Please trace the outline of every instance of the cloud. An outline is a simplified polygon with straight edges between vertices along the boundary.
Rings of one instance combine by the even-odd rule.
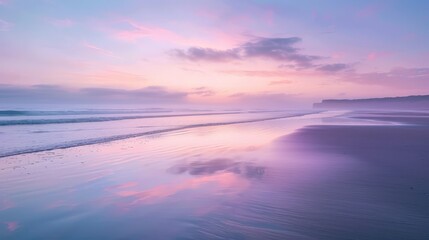
[[[204,48],[192,47],[185,50],[179,49],[174,49],[171,53],[176,57],[192,61],[205,61],[220,62],[234,60],[256,58],[262,58],[269,59],[274,61],[287,62],[302,68],[313,67],[313,61],[321,59],[323,58],[319,56],[308,55],[301,53],[301,50],[295,46],[295,45],[303,40],[297,37],[283,38],[265,38],[259,37],[251,41],[246,42],[235,48],[220,50],[209,48]]]
[[[171,51],[171,54],[177,57],[185,59],[192,61],[201,61],[199,60],[206,61],[221,62],[226,61],[240,59],[239,51],[240,49],[218,50],[213,49],[209,48],[204,48],[192,47],[186,50],[175,49]]]
[[[85,94],[99,96],[105,96],[109,98],[127,99],[128,98],[132,99],[149,100],[157,101],[176,100],[186,97],[187,93],[177,92],[171,92],[167,90],[163,87],[157,86],[150,86],[145,88],[134,90],[127,90],[108,88],[86,88],[79,90]]]
[[[350,74],[343,77],[343,81],[349,81],[358,83],[363,84],[367,84],[384,86],[388,86],[396,88],[418,89],[427,88],[429,87],[429,68],[402,68],[394,68],[387,72],[354,73]]]
[[[280,70],[228,70],[223,70],[218,72],[231,75],[250,77],[265,78],[277,78],[292,77],[292,76],[296,77],[313,76],[317,76],[321,74],[315,72],[309,71],[298,71],[300,72],[292,71],[287,71],[282,69]]]
[[[283,62],[291,62],[295,63],[300,66],[312,66],[312,61],[316,60],[321,59],[321,57],[302,54],[299,49],[295,47],[295,44],[301,42],[303,39],[296,37],[291,37],[289,38],[260,38],[256,41],[244,43],[241,47],[244,51],[244,55],[247,57],[262,57]]]
[[[125,19],[120,22],[126,23],[128,29],[121,30],[115,33],[116,38],[126,41],[135,41],[140,39],[149,37],[161,39],[170,39],[168,38],[178,39],[179,37],[178,35],[166,29],[161,28],[157,27],[149,26],[144,25],[129,19]]]
[[[116,57],[114,53],[108,50],[104,49],[92,44],[86,42],[82,44],[83,46],[84,47],[94,52],[105,56]]]
[[[348,69],[350,68],[350,66],[346,64],[341,63],[337,63],[335,64],[329,64],[321,65],[318,67],[317,68],[318,71],[327,72],[333,73]]]
[[[74,89],[53,85],[38,85],[28,86],[6,85],[0,85],[0,102],[5,103],[56,103],[60,104],[65,103],[82,103],[111,104],[120,103],[143,104],[181,103],[185,102],[188,93],[184,92],[171,91],[159,86],[151,86],[135,90],[129,90],[110,88],[88,88]]]
[[[219,72],[232,75],[244,76],[249,77],[264,77],[264,78],[268,77],[272,77],[276,78],[279,77],[283,77],[287,75],[287,73],[283,71],[273,71],[255,70],[223,70]]]
[[[191,95],[196,95],[204,97],[207,97],[215,95],[215,92],[212,90],[205,87],[200,87],[192,89],[195,90],[189,93]]]
[[[129,42],[137,42],[143,39],[150,39],[158,41],[162,41],[171,42],[176,44],[180,44],[191,45],[201,44],[201,40],[191,38],[188,36],[183,36],[173,31],[163,27],[144,24],[131,19],[121,19],[116,27],[113,31],[113,37],[119,40]]]
[[[147,80],[145,76],[140,74],[125,71],[121,71],[112,69],[103,69],[105,70],[94,71],[90,73],[72,73],[71,75],[74,77],[79,77],[80,79],[92,81],[93,80],[108,82],[114,82],[119,81],[119,82],[124,80],[138,82],[140,83]]]

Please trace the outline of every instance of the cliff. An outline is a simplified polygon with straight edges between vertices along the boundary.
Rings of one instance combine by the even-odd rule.
[[[359,99],[332,99],[324,100],[319,103],[314,103],[313,107],[319,109],[405,109],[429,109],[429,95],[420,95],[418,96],[392,97],[381,98]]]

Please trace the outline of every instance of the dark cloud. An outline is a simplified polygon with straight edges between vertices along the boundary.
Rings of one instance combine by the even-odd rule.
[[[396,88],[412,89],[416,89],[429,88],[429,68],[395,68],[387,72],[354,73],[349,74],[342,79],[345,81],[349,81],[358,83],[363,84],[367,84],[384,86],[388,86]]]
[[[274,61],[289,62],[299,67],[313,67],[313,61],[322,59],[322,57],[303,54],[295,45],[302,41],[301,38],[295,37],[291,37],[289,38],[257,38],[252,41],[247,42],[235,48],[224,50],[219,50],[208,48],[202,48],[192,47],[186,50],[182,50],[178,49],[172,50],[172,55],[184,59],[192,61],[208,61],[219,62],[242,59],[253,58],[264,58],[274,60]]]
[[[258,38],[256,41],[244,43],[241,47],[244,53],[242,54],[246,57],[262,57],[278,61],[287,62],[292,62],[300,66],[307,67],[314,65],[311,63],[315,60],[322,59],[318,56],[307,55],[300,53],[300,49],[294,46],[298,43],[302,41],[302,39],[297,37],[292,37],[290,38]]]
[[[5,103],[104,103],[108,104],[121,103],[151,104],[168,103],[176,103],[185,101],[188,94],[184,92],[174,92],[158,86],[152,86],[135,90],[129,90],[109,88],[92,88],[72,89],[54,85],[38,85],[28,86],[6,85],[0,85],[0,102]]]
[[[171,52],[174,56],[185,59],[193,61],[199,61],[201,60],[206,61],[210,61],[219,62],[233,60],[238,59],[240,58],[239,51],[240,49],[219,50],[215,50],[210,48],[204,48],[192,47],[186,50],[175,49]]]
[[[334,64],[328,64],[322,65],[318,67],[317,66],[317,70],[324,72],[328,72],[333,73],[348,69],[350,68],[350,66],[346,64],[341,63],[338,63]]]

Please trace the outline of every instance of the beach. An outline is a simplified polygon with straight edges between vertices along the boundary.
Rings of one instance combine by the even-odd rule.
[[[425,112],[382,111],[354,111],[239,112],[226,114],[150,113],[156,117],[147,117],[148,113],[127,113],[119,120],[117,113],[108,112],[101,116],[105,121],[100,120],[100,115],[90,117],[73,116],[83,122],[59,120],[32,125],[25,119],[67,119],[71,117],[35,116],[10,116],[0,129],[2,141],[7,142],[0,150],[0,239],[267,239],[320,240],[347,239],[384,240],[401,239],[414,240],[429,239],[429,174],[429,114]],[[166,114],[175,116],[158,117]]]

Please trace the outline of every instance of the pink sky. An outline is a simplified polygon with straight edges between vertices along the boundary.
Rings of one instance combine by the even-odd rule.
[[[53,89],[78,97],[89,89],[97,89],[104,94],[146,95],[129,101],[146,104],[161,102],[217,104],[249,104],[274,106],[307,105],[324,98],[354,98],[425,94],[429,93],[429,49],[428,44],[429,32],[422,22],[429,19],[422,9],[429,6],[425,3],[409,3],[398,1],[364,1],[357,3],[336,3],[330,0],[323,3],[271,1],[187,1],[186,5],[171,1],[94,1],[90,3],[61,1],[49,1],[31,2],[20,0],[0,1],[0,85],[5,101],[25,101],[25,95],[29,99]],[[24,7],[31,14],[21,15]]]

